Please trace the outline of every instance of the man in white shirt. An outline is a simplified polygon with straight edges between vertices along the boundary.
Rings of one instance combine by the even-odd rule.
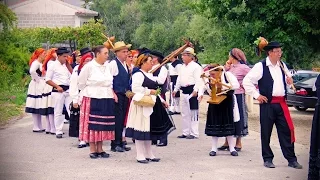
[[[198,113],[199,106],[198,95],[200,98],[203,94],[203,83],[200,77],[203,71],[202,67],[194,61],[196,55],[193,48],[187,47],[182,53],[182,59],[184,63],[180,70],[177,80],[176,86],[171,96],[175,96],[177,92],[181,89],[182,91],[181,111],[183,122],[183,134],[177,137],[179,138],[194,139],[199,137],[199,133],[198,126],[199,126]]]
[[[63,132],[62,132],[64,121],[64,115],[62,114],[63,108],[63,106],[69,107],[69,106],[72,101],[71,97],[69,95],[69,91],[70,79],[72,71],[72,66],[68,63],[67,59],[69,54],[69,49],[68,51],[66,47],[61,47],[56,50],[57,56],[57,60],[53,62],[51,66],[50,65],[46,74],[46,83],[51,86],[53,87],[52,93],[52,97],[55,105],[54,108],[54,119],[56,130],[56,137],[58,138],[62,138],[62,136]],[[67,112],[70,117],[70,112],[69,108],[67,108]]]
[[[129,49],[131,46],[131,44],[126,44],[122,41],[115,43],[112,50],[117,57],[109,62],[111,74],[114,76],[113,83],[113,89],[118,97],[118,101],[115,105],[115,140],[111,142],[111,151],[116,152],[122,152],[131,150],[131,147],[126,147],[122,140],[122,136],[124,127],[125,115],[127,111],[128,105],[128,99],[125,94],[128,89],[129,91],[129,85],[130,75],[129,68],[124,61],[127,59]]]
[[[180,68],[181,68],[183,64],[182,61],[177,58],[174,58],[170,60],[171,62],[170,66],[169,64],[169,68],[170,80],[171,80],[170,85],[170,92],[172,93],[176,85],[177,80],[179,72],[180,72]],[[180,111],[180,91],[179,91],[174,95],[176,96],[170,96],[170,109],[169,114],[172,115],[177,114],[181,114]]]
[[[298,162],[294,150],[294,144],[295,140],[293,123],[285,100],[287,93],[287,84],[291,85],[293,82],[291,76],[285,64],[280,60],[282,54],[281,45],[277,42],[271,42],[263,48],[267,53],[268,57],[255,65],[244,78],[243,83],[246,93],[251,95],[260,102],[260,116],[261,134],[262,154],[264,162],[264,166],[268,168],[275,168],[273,161],[274,156],[270,146],[270,139],[274,123],[277,128],[278,136],[281,148],[284,156],[289,162],[288,166],[298,169],[303,168]],[[259,93],[255,86],[257,83],[259,87]],[[283,69],[280,67],[282,63]]]

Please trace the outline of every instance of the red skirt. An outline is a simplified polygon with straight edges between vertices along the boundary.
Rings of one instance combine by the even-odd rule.
[[[79,138],[81,141],[90,142],[98,142],[108,140],[114,140],[115,138],[115,132],[113,131],[101,131],[89,130],[88,127],[89,123],[89,119],[91,103],[91,98],[87,97],[83,97],[81,105],[80,114],[79,134]]]

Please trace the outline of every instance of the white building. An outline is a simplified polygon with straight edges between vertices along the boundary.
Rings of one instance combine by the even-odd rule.
[[[10,6],[8,7],[17,15],[18,21],[17,27],[21,28],[36,27],[64,27],[62,26],[78,27],[96,16],[98,16],[98,12],[90,10],[69,4],[60,0],[16,0],[16,4],[11,5],[3,1]]]

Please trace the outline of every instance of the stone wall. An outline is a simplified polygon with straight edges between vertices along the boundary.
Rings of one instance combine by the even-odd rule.
[[[43,14],[17,14],[18,20],[18,26],[19,28],[38,27],[58,27],[69,26],[74,27],[75,25],[75,15],[63,15]]]

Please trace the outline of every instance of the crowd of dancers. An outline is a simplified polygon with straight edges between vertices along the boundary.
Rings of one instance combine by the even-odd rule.
[[[25,112],[32,113],[33,122],[33,132],[44,132],[56,135],[56,138],[63,138],[64,115],[63,111],[64,105],[70,118],[69,136],[79,138],[79,148],[90,146],[90,158],[106,158],[110,155],[103,150],[103,141],[111,140],[111,152],[123,152],[132,150],[127,146],[126,138],[132,138],[135,144],[137,162],[142,163],[157,162],[161,160],[152,153],[152,144],[159,146],[168,146],[168,134],[176,128],[171,116],[181,114],[182,120],[181,134],[177,138],[194,139],[199,138],[199,104],[205,94],[211,94],[212,86],[216,85],[218,89],[225,92],[226,98],[219,104],[209,104],[207,114],[205,132],[206,136],[212,136],[212,147],[208,155],[216,156],[218,150],[229,150],[232,156],[238,156],[242,148],[241,138],[248,135],[248,115],[245,94],[249,94],[260,102],[260,115],[262,154],[265,167],[274,168],[272,151],[269,144],[273,125],[277,127],[280,144],[284,156],[288,161],[288,166],[298,169],[303,167],[298,163],[294,150],[295,139],[293,123],[285,101],[287,86],[294,83],[286,66],[280,59],[282,54],[281,45],[277,42],[270,42],[260,49],[266,51],[267,57],[260,61],[251,70],[247,65],[247,60],[243,51],[237,48],[230,49],[228,59],[224,65],[210,64],[204,68],[199,64],[194,48],[188,47],[180,55],[170,60],[170,65],[162,66],[164,56],[159,52],[144,48],[130,51],[131,45],[119,41],[110,49],[102,45],[91,49],[84,48],[71,54],[67,48],[63,47],[46,50],[39,48],[33,54],[29,62],[31,79],[29,86]],[[225,137],[225,143],[219,148],[217,144],[219,137]],[[41,119],[43,115],[46,120],[46,129],[42,127]],[[109,55],[111,50],[115,57],[110,60]],[[170,97],[167,103],[166,93]],[[209,78],[202,78],[206,74]],[[127,95],[130,91],[132,96]]]

